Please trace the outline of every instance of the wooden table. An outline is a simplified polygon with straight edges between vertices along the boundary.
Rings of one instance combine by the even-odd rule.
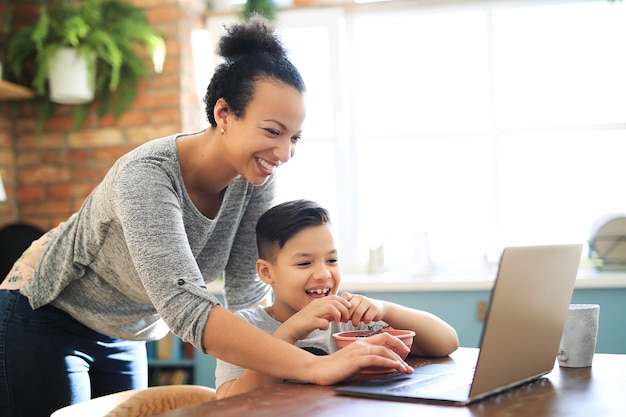
[[[560,368],[556,363],[554,370],[542,379],[485,399],[467,406],[444,405],[428,403],[390,401],[343,396],[335,394],[333,387],[284,383],[225,399],[162,414],[161,417],[190,417],[211,416],[228,417],[237,416],[256,417],[309,416],[384,417],[415,416],[436,417],[440,416],[453,417],[483,416],[488,417],[579,417],[626,417],[626,355],[606,354],[596,354],[591,368]],[[451,355],[455,361],[475,361],[478,349],[462,348]],[[444,363],[451,359],[426,360],[418,358],[408,358],[412,364],[425,363]]]

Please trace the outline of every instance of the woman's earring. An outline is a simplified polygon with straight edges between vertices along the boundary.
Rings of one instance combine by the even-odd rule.
[[[224,128],[221,128],[220,131],[221,135],[224,135],[225,133],[225,132]]]

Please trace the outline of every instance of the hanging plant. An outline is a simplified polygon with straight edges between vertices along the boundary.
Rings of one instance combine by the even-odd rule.
[[[246,22],[255,14],[260,15],[271,21],[275,20],[276,16],[276,7],[272,0],[247,0],[242,9],[241,16]]]
[[[44,99],[44,108],[39,117],[39,129],[55,113],[56,105],[50,98],[49,80],[50,70],[49,64],[60,50],[66,48],[75,48],[76,55],[84,57],[95,56],[90,66],[94,73],[93,83],[98,104],[98,117],[111,113],[117,118],[131,107],[137,95],[139,81],[148,76],[149,72],[137,49],[145,48],[149,52],[156,73],[161,73],[165,56],[165,44],[163,38],[150,27],[142,10],[124,0],[99,0],[65,1],[61,0],[56,2],[41,1],[39,16],[35,24],[12,31],[10,15],[5,22],[5,30],[9,36],[7,62],[14,77],[21,82],[26,75],[31,77],[30,84],[37,94]],[[73,129],[79,128],[88,113],[89,103],[74,107]],[[27,74],[27,68],[34,69],[34,74]]]

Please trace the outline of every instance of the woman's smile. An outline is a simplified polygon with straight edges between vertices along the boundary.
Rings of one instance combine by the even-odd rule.
[[[257,157],[256,159],[257,163],[261,166],[263,172],[267,175],[271,175],[276,168],[280,165],[280,162],[276,163],[278,164],[273,164],[261,158]]]

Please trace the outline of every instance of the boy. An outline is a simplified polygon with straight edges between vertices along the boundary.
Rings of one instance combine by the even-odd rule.
[[[274,336],[318,355],[344,354],[349,361],[350,350],[367,348],[368,352],[385,347],[367,344],[368,338],[351,344],[338,352],[332,337],[334,332],[386,327],[413,330],[416,334],[410,354],[422,356],[446,356],[458,348],[459,343],[456,331],[448,324],[430,313],[347,292],[337,295],[341,279],[341,270],[327,210],[309,200],[297,200],[280,204],[270,209],[261,216],[256,228],[259,257],[256,266],[257,272],[262,281],[272,286],[274,299],[272,306],[241,310],[237,313],[247,321]],[[218,399],[249,391],[280,380],[217,360],[216,383]],[[348,300],[350,307],[346,307],[344,300]]]

